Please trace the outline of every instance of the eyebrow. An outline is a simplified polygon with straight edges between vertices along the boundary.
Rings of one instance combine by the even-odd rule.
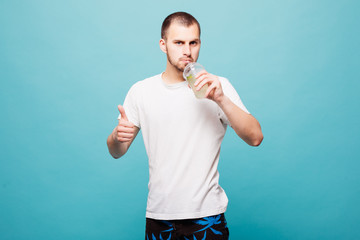
[[[187,41],[183,40],[174,39],[173,42],[185,42]],[[194,42],[195,41],[199,42],[201,40],[197,38],[197,39],[190,40],[189,42]]]

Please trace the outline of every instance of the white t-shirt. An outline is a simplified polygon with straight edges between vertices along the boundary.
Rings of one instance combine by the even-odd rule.
[[[149,190],[147,204],[146,217],[156,219],[168,220],[198,218],[219,214],[226,211],[228,200],[224,191],[219,185],[219,174],[217,169],[221,143],[225,134],[226,128],[229,123],[226,116],[220,108],[214,101],[207,99],[197,99],[185,81],[180,83],[169,85],[164,83],[160,74],[138,82],[131,87],[125,99],[124,106],[129,121],[141,129],[149,161]],[[219,77],[224,92],[235,104],[248,113],[239,96],[227,79]]]

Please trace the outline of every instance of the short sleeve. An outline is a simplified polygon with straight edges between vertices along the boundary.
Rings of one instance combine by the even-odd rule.
[[[139,97],[138,99],[139,93],[138,94],[139,89],[137,88],[137,84],[134,84],[130,89],[127,94],[124,101],[123,106],[125,110],[126,115],[129,121],[139,128],[140,128],[139,113],[139,105],[138,107]],[[118,119],[122,118],[121,117],[121,115],[119,113]]]
[[[221,77],[219,77],[220,83],[221,81],[223,91],[226,96],[236,105],[245,112],[249,114],[250,114],[248,110],[247,110],[240,97],[235,89],[231,84],[228,79]],[[219,108],[219,115],[222,122],[228,125],[230,125],[230,123],[224,112],[222,111],[220,107]]]

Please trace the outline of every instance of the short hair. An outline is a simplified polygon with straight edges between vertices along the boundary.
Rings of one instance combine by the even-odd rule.
[[[178,23],[187,27],[191,26],[191,25],[195,24],[198,26],[199,32],[199,36],[200,34],[200,25],[198,21],[190,14],[185,12],[175,12],[166,17],[162,24],[161,31],[161,38],[164,39],[166,38],[167,31],[171,24],[176,21]]]

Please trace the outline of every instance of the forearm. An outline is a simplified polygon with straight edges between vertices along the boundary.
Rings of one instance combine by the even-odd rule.
[[[109,152],[115,159],[117,159],[121,157],[127,152],[129,145],[129,143],[127,142],[121,142],[115,141],[113,136],[114,132],[113,132],[108,136],[107,140],[107,144]]]
[[[227,117],[232,127],[238,136],[244,140],[248,144],[252,146],[258,146],[262,142],[263,136],[259,122],[255,119],[252,115],[245,112],[232,102],[228,97],[224,95],[224,96],[218,103],[220,107],[223,111]]]

